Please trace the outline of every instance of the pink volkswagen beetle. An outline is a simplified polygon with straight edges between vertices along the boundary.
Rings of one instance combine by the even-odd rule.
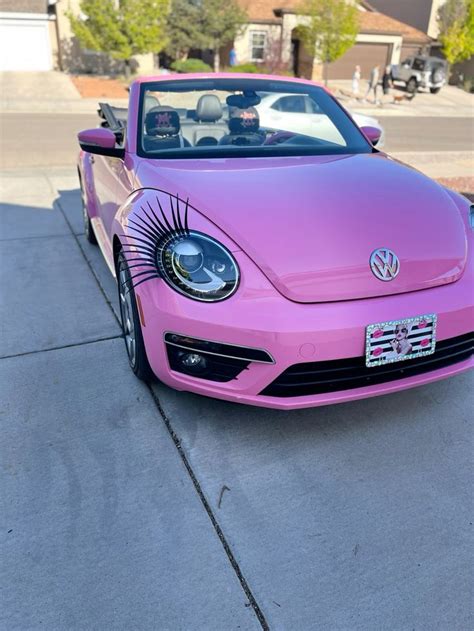
[[[359,127],[325,88],[309,81],[257,75],[213,74],[142,78],[131,85],[128,112],[101,103],[102,127],[80,132],[79,174],[84,204],[85,233],[91,243],[97,242],[118,285],[123,330],[130,367],[140,379],[154,375],[170,387],[237,402],[286,409],[321,405],[384,394],[434,381],[462,372],[473,366],[474,281],[473,209],[467,200],[374,148],[379,129]],[[258,104],[270,95],[275,109],[271,128],[261,125]]]

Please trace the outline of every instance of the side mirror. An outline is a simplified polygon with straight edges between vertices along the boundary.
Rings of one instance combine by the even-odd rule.
[[[363,133],[366,137],[371,143],[371,144],[375,146],[380,139],[381,135],[381,130],[378,128],[370,126],[364,126],[360,128]]]
[[[116,147],[116,138],[114,133],[108,128],[94,128],[79,132],[78,135],[79,144],[83,150],[90,153],[112,157],[123,158],[125,154],[124,148],[120,147]]]

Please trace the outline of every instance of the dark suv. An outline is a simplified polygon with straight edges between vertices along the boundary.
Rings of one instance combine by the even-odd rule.
[[[400,65],[392,66],[392,76],[395,81],[405,82],[406,86],[407,92],[414,93],[420,88],[429,88],[430,92],[434,94],[438,93],[447,81],[447,64],[444,60],[434,57],[418,55],[418,56],[407,58]]]

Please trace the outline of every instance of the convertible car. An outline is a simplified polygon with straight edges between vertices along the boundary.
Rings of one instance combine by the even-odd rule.
[[[284,409],[308,407],[385,394],[445,378],[473,367],[474,279],[474,211],[468,200],[376,149],[380,128],[360,127],[324,87],[309,81],[260,75],[214,74],[151,77],[137,80],[131,85],[128,111],[100,103],[101,126],[78,133],[81,149],[78,165],[87,239],[99,245],[118,286],[124,339],[131,369],[140,378],[156,377],[173,388],[237,402]],[[265,104],[290,96],[302,96],[311,113],[304,125],[292,116],[259,118]]]

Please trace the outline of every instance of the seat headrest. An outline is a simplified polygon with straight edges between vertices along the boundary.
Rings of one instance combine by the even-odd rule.
[[[259,116],[257,110],[253,107],[242,109],[236,107],[231,110],[228,126],[231,134],[246,134],[258,132],[260,124],[259,121]]]
[[[154,107],[146,114],[145,121],[145,125],[146,133],[151,136],[160,136],[164,137],[177,135],[180,130],[180,121],[178,113],[173,108],[165,106],[157,106],[159,107]]]
[[[196,119],[203,122],[214,122],[218,120],[222,117],[222,106],[218,97],[212,94],[204,94],[199,99],[196,108]]]

